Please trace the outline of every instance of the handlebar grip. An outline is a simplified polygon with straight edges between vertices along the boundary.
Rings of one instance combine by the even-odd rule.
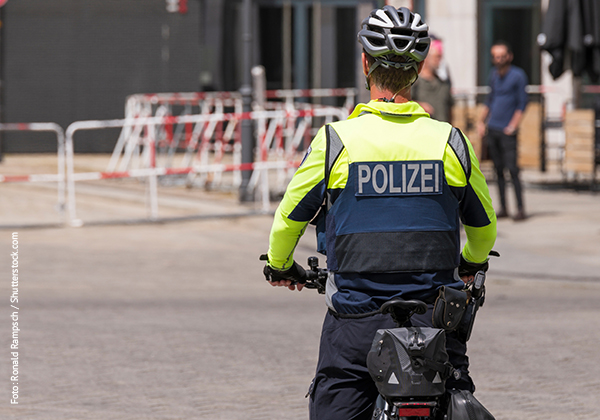
[[[319,277],[319,272],[308,269],[304,269],[304,275],[301,279],[297,279],[293,282],[294,284],[298,283],[307,285],[309,287],[307,288],[312,288],[310,286],[313,280],[317,280]]]
[[[478,271],[475,276],[473,283],[472,290],[472,295],[474,298],[478,298],[481,296],[483,287],[485,282],[486,276],[485,272],[481,271]]]
[[[475,276],[474,283],[474,288],[479,289],[482,287],[485,281],[486,276],[485,272],[481,271],[478,271]]]

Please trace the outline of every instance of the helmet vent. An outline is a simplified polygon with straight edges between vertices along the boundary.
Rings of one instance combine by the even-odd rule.
[[[429,50],[430,40],[428,33],[428,25],[423,22],[420,15],[412,13],[409,9],[403,7],[396,9],[392,6],[387,5],[380,9],[373,10],[370,14],[362,23],[362,28],[358,34],[358,40],[367,54],[375,58],[386,56],[401,56],[417,64],[425,59]]]

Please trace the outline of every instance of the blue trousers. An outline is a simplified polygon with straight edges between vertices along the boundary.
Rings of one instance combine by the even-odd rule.
[[[329,310],[325,318],[322,331],[317,369],[310,391],[310,420],[369,420],[372,416],[378,392],[375,384],[370,377],[366,364],[366,359],[377,329],[396,328],[390,316],[380,314],[360,319],[339,318]],[[469,362],[466,353],[466,344],[461,342],[454,333],[446,333],[446,345],[450,363],[461,372],[461,380],[448,379],[445,387],[468,390],[474,392],[475,388],[468,371]],[[413,315],[408,326],[432,327],[432,304],[425,315]]]

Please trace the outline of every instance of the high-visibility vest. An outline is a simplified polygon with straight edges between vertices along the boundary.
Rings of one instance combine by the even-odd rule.
[[[465,172],[470,171],[470,165],[468,149],[460,131],[454,128],[439,134],[445,137],[441,141],[423,142],[423,148],[415,155],[414,148],[406,158],[396,151],[394,160],[389,159],[369,142],[377,142],[376,138],[354,137],[351,132],[341,134],[330,124],[326,129],[327,140],[326,183],[328,186],[332,168],[341,151],[345,149],[349,157],[346,184],[342,191],[334,195],[327,194],[325,227],[328,269],[333,272],[344,273],[383,273],[451,270],[458,266],[460,251],[459,202],[449,187],[445,177],[443,155],[448,142],[454,149]],[[376,153],[365,153],[366,149]]]

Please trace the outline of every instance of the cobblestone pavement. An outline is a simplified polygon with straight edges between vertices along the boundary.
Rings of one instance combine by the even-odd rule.
[[[85,226],[81,228],[7,228],[0,230],[0,363],[0,379],[5,384],[0,393],[0,419],[64,420],[109,419],[307,419],[307,401],[304,397],[314,370],[321,324],[325,309],[323,298],[312,291],[295,292],[272,288],[263,281],[258,255],[266,250],[270,223],[269,215],[156,224]],[[499,420],[526,419],[596,419],[600,406],[600,366],[598,362],[600,332],[600,196],[582,192],[552,191],[528,188],[526,199],[531,218],[524,222],[500,221],[497,247],[503,257],[493,262],[488,279],[488,298],[480,314],[470,346],[471,371],[478,387],[476,395]],[[10,274],[12,233],[18,231],[19,259],[19,381],[19,405],[11,405],[11,293]],[[0,208],[16,221],[14,212],[35,214],[47,194],[45,189],[27,189],[0,185]],[[238,213],[246,210],[229,198],[221,196],[205,204],[209,212]],[[309,230],[299,245],[297,260],[303,262],[313,253],[314,237]],[[109,209],[117,214],[121,204],[128,212],[128,204],[113,200]]]

